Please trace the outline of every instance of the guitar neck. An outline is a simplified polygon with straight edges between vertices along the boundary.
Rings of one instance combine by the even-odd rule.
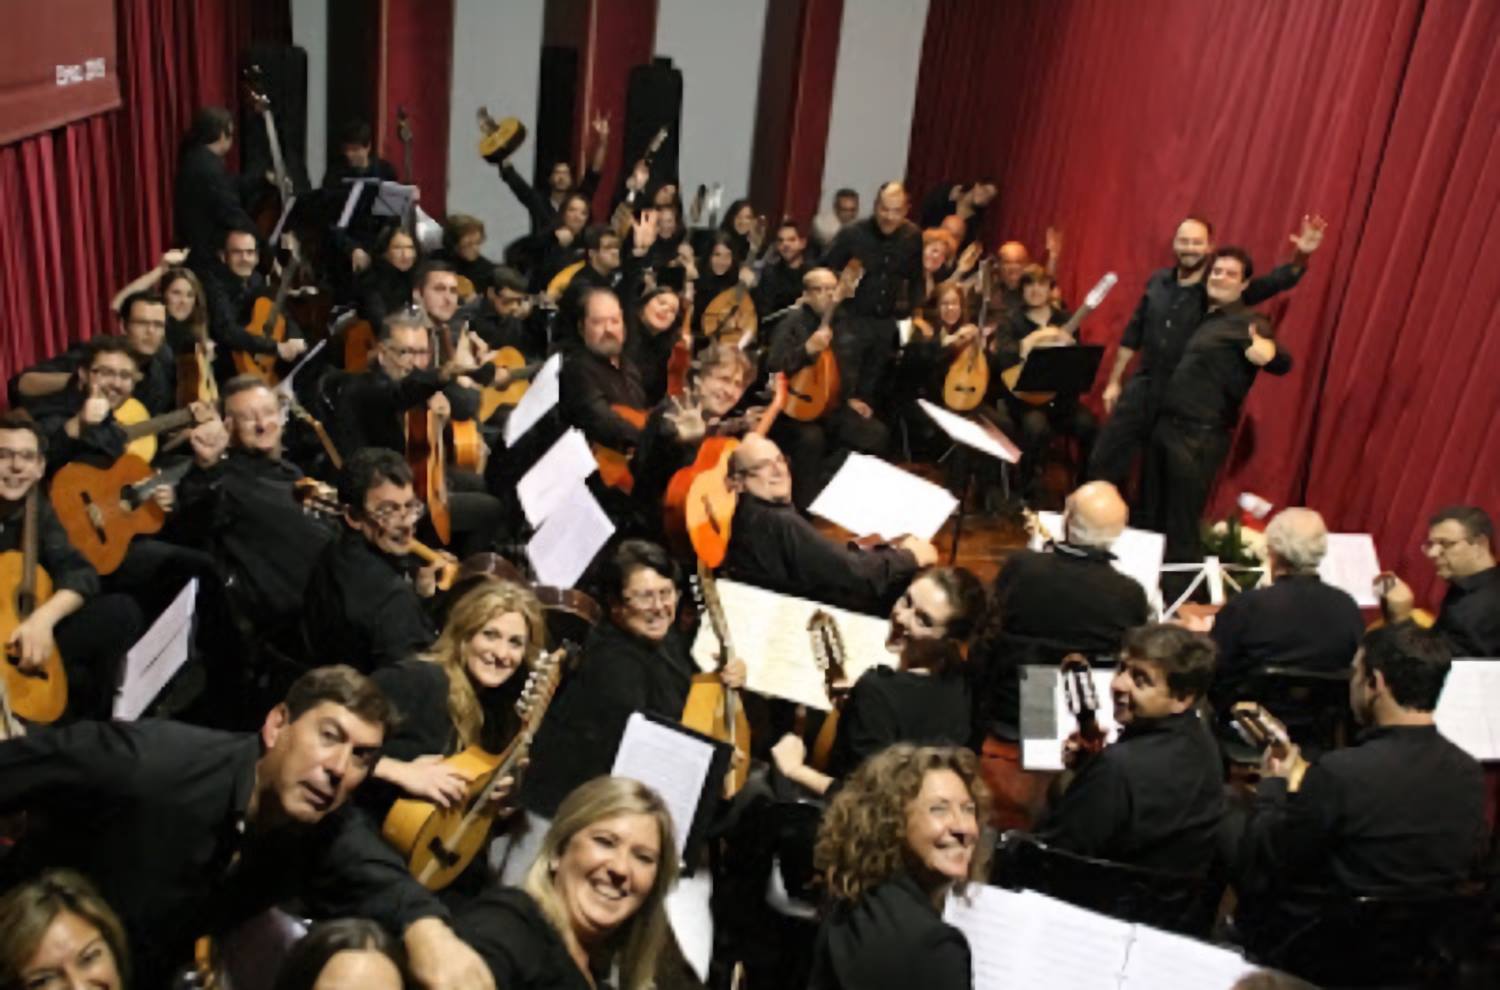
[[[22,553],[23,552],[22,574],[19,589],[19,601],[25,605],[29,613],[29,608],[35,604],[36,593],[36,576],[39,562],[39,548],[38,493],[37,488],[34,484],[32,488],[26,495],[23,508]],[[22,615],[23,620],[28,615]]]
[[[287,185],[287,173],[273,114],[268,106],[264,114],[268,143],[272,159],[274,173],[278,187],[278,193],[284,193]]]
[[[157,416],[123,428],[127,442],[153,435],[189,424],[194,421],[194,413],[189,409],[182,409]]]
[[[1086,317],[1092,312],[1093,308],[1084,302],[1079,308],[1066,322],[1062,328],[1062,332],[1070,336],[1076,336],[1076,331]]]

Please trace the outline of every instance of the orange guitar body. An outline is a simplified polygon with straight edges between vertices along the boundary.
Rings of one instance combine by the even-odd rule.
[[[729,437],[710,437],[701,444],[693,464],[676,472],[671,478],[665,495],[663,509],[666,534],[678,544],[685,535],[692,547],[711,568],[722,564],[723,552],[714,553],[713,548],[721,543],[726,552],[729,533],[727,525],[721,527],[720,520],[732,519],[736,499],[727,489],[727,477],[730,458],[740,441]]]
[[[77,462],[67,464],[57,472],[51,484],[50,498],[70,543],[83,554],[101,575],[110,574],[121,565],[134,536],[158,532],[165,523],[165,512],[154,500],[146,499],[137,507],[130,507],[122,497],[125,489],[151,477],[154,472],[145,462],[127,453],[108,468],[101,469]]]
[[[250,323],[244,329],[253,336],[271,339],[279,343],[286,340],[287,324],[284,316],[276,315],[274,323],[267,327],[276,303],[270,298],[262,297],[254,301]],[[232,356],[237,372],[241,374],[257,374],[270,384],[275,384],[280,380],[275,371],[277,354],[254,354],[247,352],[235,351]]]
[[[444,545],[451,540],[451,518],[447,502],[445,451],[442,430],[443,420],[424,406],[409,410],[406,415],[406,456],[413,473],[413,486],[416,496],[426,504],[435,532]]]
[[[596,442],[591,445],[602,481],[607,485],[628,494],[633,490],[634,480],[629,467],[630,455]],[[639,429],[643,429],[648,415],[646,411],[621,404],[613,404],[611,407],[616,414]]]
[[[68,690],[60,653],[54,648],[39,676],[23,676],[14,660],[8,657],[0,657],[0,676],[13,714],[31,722],[50,723],[60,718],[67,706]],[[7,641],[21,622],[52,595],[52,583],[44,568],[35,567],[33,601],[21,601],[25,567],[22,552],[10,551],[0,555],[0,586],[5,592],[0,598],[0,637]]]
[[[966,412],[974,410],[982,401],[989,387],[989,367],[987,358],[983,351],[983,337],[977,337],[973,343],[964,346],[960,353],[954,358],[946,374],[943,389],[943,400],[947,408],[956,412]]]
[[[482,473],[487,450],[479,430],[478,422],[474,420],[464,420],[449,423],[452,444],[454,465],[457,469],[473,473]]]
[[[516,378],[502,388],[488,387],[482,391],[479,421],[488,421],[498,409],[504,406],[513,406],[518,403],[529,387],[529,380],[524,378]],[[520,351],[513,347],[501,347],[491,358],[491,363],[500,368],[513,372],[526,366],[526,359]]]
[[[343,369],[352,373],[365,371],[369,365],[371,355],[377,344],[375,329],[369,321],[360,319],[350,323],[343,329]]]
[[[693,676],[680,722],[683,726],[722,741],[731,741],[740,757],[731,765],[728,775],[730,780],[729,793],[737,793],[746,783],[750,766],[749,753],[751,730],[742,705],[727,701],[735,695],[731,690],[725,687],[718,673],[701,673]],[[732,712],[733,724],[729,722],[728,712]]]

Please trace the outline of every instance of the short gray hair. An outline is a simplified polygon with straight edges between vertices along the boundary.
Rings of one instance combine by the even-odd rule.
[[[1327,528],[1321,515],[1314,510],[1300,507],[1283,509],[1272,518],[1265,531],[1267,547],[1291,573],[1304,574],[1316,573],[1320,563],[1327,551]]]

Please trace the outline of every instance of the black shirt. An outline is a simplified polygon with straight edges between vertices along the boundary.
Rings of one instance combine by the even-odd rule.
[[[257,270],[247,279],[239,279],[222,263],[214,261],[204,274],[203,280],[209,313],[209,333],[218,346],[217,367],[229,372],[231,352],[238,351],[259,355],[276,353],[278,343],[270,336],[252,334],[245,329],[250,322],[255,301],[270,294],[263,276]],[[289,323],[287,339],[298,336]]]
[[[1282,777],[1265,777],[1258,786],[1256,804],[1245,834],[1248,869],[1257,882],[1323,887],[1359,894],[1417,894],[1447,892],[1472,874],[1487,843],[1482,772],[1479,764],[1429,725],[1377,727],[1363,732],[1356,746],[1326,753],[1309,768],[1298,792],[1289,795]]]
[[[1356,601],[1344,591],[1323,583],[1316,574],[1306,575],[1279,575],[1270,587],[1252,589],[1230,598],[1216,616],[1211,634],[1218,648],[1218,662],[1212,690],[1218,708],[1239,699],[1233,696],[1249,674],[1268,665],[1332,672],[1347,669],[1364,634],[1364,622]]]
[[[221,931],[299,892],[318,916],[368,916],[396,933],[422,917],[447,915],[441,905],[411,877],[401,860],[348,807],[333,812],[316,826],[247,832],[246,817],[260,751],[259,738],[151,719],[132,723],[79,722],[64,728],[36,728],[27,737],[0,743],[0,811],[31,811],[30,829],[14,857],[33,869],[67,865],[90,876],[126,925],[137,987],[166,987],[171,969],[190,960],[195,937]]]
[[[410,371],[399,380],[392,378],[378,362],[373,362],[366,372],[350,375],[338,394],[334,420],[339,449],[350,453],[366,447],[379,447],[400,452],[406,450],[405,415],[408,411],[425,405],[432,396],[440,392],[448,398],[452,421],[472,420],[479,411],[480,396],[477,390],[466,388],[455,381],[444,383],[437,370],[429,368]]]
[[[1500,657],[1500,565],[1451,582],[1434,628],[1445,636],[1455,657]]]
[[[659,643],[652,643],[630,634],[610,620],[595,626],[585,643],[581,665],[567,678],[542,723],[532,748],[531,765],[523,785],[522,804],[537,814],[550,818],[560,803],[575,787],[593,778],[609,774],[629,716],[636,710],[675,720],[681,719],[693,675],[699,672],[680,634],[674,629]]]
[[[70,542],[47,497],[39,490],[37,494],[37,537],[38,563],[51,579],[54,591],[71,590],[87,599],[99,593],[100,579],[93,566]],[[20,502],[0,510],[0,553],[22,550],[24,503]]]
[[[774,504],[745,493],[738,500],[721,576],[752,585],[869,614],[884,614],[908,585],[918,569],[915,557],[908,551],[887,546],[865,550],[838,544],[818,531],[792,504]]]
[[[778,321],[770,332],[767,369],[772,372],[782,372],[790,376],[812,364],[817,358],[806,351],[807,340],[821,327],[821,317],[804,303]],[[830,323],[836,337],[844,327],[843,311],[836,312]]]
[[[758,317],[762,321],[776,313],[796,304],[803,291],[802,279],[811,268],[805,260],[801,265],[792,266],[779,259],[763,266],[758,283],[752,294]]]
[[[1019,739],[1019,668],[1026,665],[1056,666],[1068,653],[1079,652],[1091,658],[1117,653],[1125,632],[1146,622],[1150,610],[1141,584],[1114,569],[1109,551],[1056,543],[1051,552],[1020,551],[1010,556],[997,577],[992,596],[1001,632],[979,644],[975,652],[980,729],[1003,739]]]
[[[254,226],[241,201],[240,181],[228,173],[223,159],[203,145],[183,152],[180,158],[174,188],[175,243],[189,248],[194,258],[208,259],[217,257],[229,229],[255,230]]]
[[[415,268],[404,272],[396,268],[383,257],[377,257],[370,267],[358,275],[356,283],[356,297],[359,316],[368,321],[377,332],[387,316],[399,312],[412,305]]]
[[[501,177],[530,215],[533,233],[545,231],[553,227],[558,219],[559,207],[552,202],[550,188],[545,192],[526,182],[507,161],[500,166]],[[577,193],[592,202],[600,180],[600,173],[588,168],[577,187]]]
[[[1193,710],[1134,725],[1082,767],[1072,784],[1036,831],[1041,840],[1076,854],[1173,873],[1198,874],[1205,872],[1214,860],[1218,827],[1224,811],[1220,754],[1206,727]]]
[[[1244,353],[1251,341],[1249,330],[1249,312],[1240,305],[1210,312],[1187,341],[1180,360],[1167,383],[1162,402],[1164,414],[1186,421],[1232,429],[1237,422],[1243,402],[1260,371],[1280,376],[1286,374],[1292,367],[1292,357],[1278,345],[1275,357],[1263,367],[1252,363]]]
[[[964,746],[969,740],[972,703],[966,680],[961,673],[942,676],[898,670],[882,665],[869,668],[856,682],[842,710],[828,764],[829,776],[844,778],[869,757],[895,743],[908,742],[921,745]]]
[[[474,948],[488,965],[497,987],[506,990],[589,990],[590,982],[578,968],[561,937],[529,894],[519,888],[491,887],[461,910],[453,923],[457,934]],[[607,972],[593,974],[595,988],[608,990]]]
[[[841,272],[852,258],[860,260],[864,270],[856,292],[847,304],[855,316],[883,319],[901,319],[910,315],[913,307],[920,304],[925,294],[925,277],[921,263],[922,244],[920,232],[914,223],[905,221],[889,235],[883,233],[873,218],[865,218],[843,228],[830,248],[823,263],[835,272]]]
[[[962,932],[944,922],[926,895],[906,871],[900,871],[855,901],[837,901],[821,925],[815,945],[809,990],[967,990],[972,986],[970,949]]]
[[[433,623],[410,578],[410,561],[382,553],[358,532],[348,530],[326,547],[315,566],[306,586],[304,620],[308,643],[322,664],[347,663],[364,672],[401,661],[429,647],[437,637]]]
[[[623,452],[638,445],[641,430],[609,408],[617,404],[644,411],[648,406],[640,374],[628,356],[622,354],[617,365],[578,344],[564,356],[560,376],[560,404],[565,422],[580,429],[588,440]]]

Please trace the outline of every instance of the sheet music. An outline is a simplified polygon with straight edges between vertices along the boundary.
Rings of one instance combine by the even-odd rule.
[[[1325,583],[1348,592],[1362,608],[1377,608],[1381,604],[1374,592],[1374,581],[1381,570],[1374,541],[1370,534],[1341,534],[1329,533],[1327,539],[1327,551],[1319,566],[1319,576]]]
[[[1165,551],[1165,536],[1159,533],[1127,527],[1110,547],[1116,558],[1112,563],[1115,570],[1135,579],[1145,590],[1149,599],[1160,601],[1160,577]],[[1037,514],[1043,526],[1051,538],[1061,540],[1064,535],[1061,513],[1046,511]]]
[[[1059,772],[1063,769],[1062,750],[1064,739],[1077,730],[1077,718],[1069,711],[1060,671],[1056,668],[1041,666],[1026,666],[1024,670],[1025,679],[1038,678],[1044,683],[1051,682],[1053,733],[1046,736],[1028,737],[1029,724],[1022,727],[1022,765],[1025,770]],[[1114,718],[1110,685],[1115,671],[1106,669],[1090,669],[1100,706],[1095,713],[1097,723],[1110,743],[1117,739],[1119,727]]]
[[[573,487],[584,481],[598,467],[582,431],[570,427],[553,445],[522,477],[517,486],[517,495],[529,523],[534,527],[540,526],[550,513],[557,509]]]
[[[1234,952],[1190,938],[1137,924],[1124,971],[1123,990],[1230,990],[1241,977],[1257,969]]]
[[[406,216],[412,204],[418,197],[418,186],[383,180],[377,189],[371,210],[372,215],[402,218]]]
[[[532,379],[530,385],[512,410],[505,424],[504,439],[507,447],[514,447],[516,442],[558,403],[560,396],[560,380],[561,354],[553,354]]]
[[[878,536],[893,540],[906,534],[930,541],[958,506],[958,500],[945,489],[877,458],[859,453],[850,453],[841,467],[810,506],[809,511],[859,536]]]
[[[303,353],[301,357],[277,385],[275,390],[279,395],[291,400],[296,399],[293,386],[295,377],[328,343],[328,337],[318,341]]]
[[[951,439],[1005,462],[1018,464],[1020,457],[1020,448],[995,427],[982,425],[975,420],[954,413],[923,399],[919,399],[918,404]]]
[[[824,711],[831,709],[822,672],[816,665],[807,628],[809,618],[820,609],[836,621],[846,647],[845,672],[851,684],[872,665],[893,665],[897,658],[885,649],[888,621],[726,580],[717,580],[716,584],[736,653],[747,665],[747,689],[763,695],[785,699]],[[717,669],[719,643],[707,621],[701,627],[692,648],[692,656],[704,671]]]
[[[1016,987],[1046,987],[1050,990],[1118,990],[1133,935],[1133,926],[1030,891],[1015,892],[984,885],[973,885],[965,897],[949,896],[943,918],[966,935],[973,962],[974,990],[1011,990]]]
[[[684,731],[678,731],[649,719],[638,711],[629,716],[610,774],[637,780],[655,790],[668,808],[673,822],[678,855],[683,854],[712,763],[714,754],[714,746]]]
[[[1500,661],[1493,659],[1454,659],[1434,713],[1436,724],[1441,734],[1477,760],[1491,762],[1500,761]]]
[[[580,481],[573,485],[527,544],[528,557],[540,583],[559,588],[572,588],[616,529],[614,525],[585,484]]]
[[[195,612],[198,581],[195,577],[184,588],[126,655],[123,680],[114,701],[113,718],[130,722],[139,718],[188,659],[190,638]]]
[[[712,883],[709,871],[699,870],[693,874],[680,876],[677,882],[667,895],[665,905],[668,921],[685,961],[689,963],[701,982],[707,983],[713,948],[713,921],[710,903]]]

